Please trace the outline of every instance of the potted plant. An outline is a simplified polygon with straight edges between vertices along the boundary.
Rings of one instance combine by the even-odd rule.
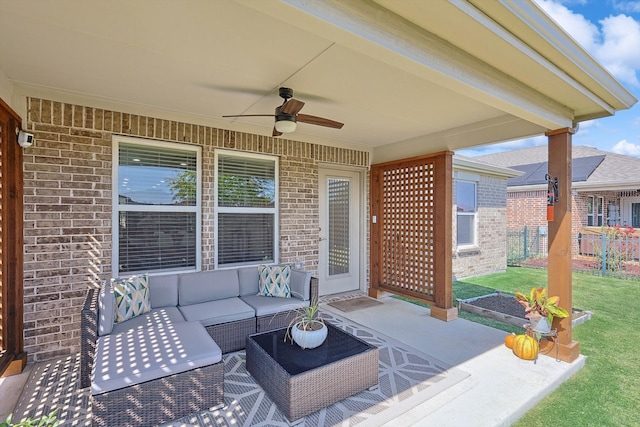
[[[324,322],[320,315],[318,301],[311,302],[309,306],[297,309],[296,314],[289,324],[285,336],[285,340],[289,339],[297,344],[304,349],[311,349],[320,346],[325,340],[327,336],[328,330]]]
[[[542,333],[549,333],[551,330],[551,325],[554,317],[565,318],[570,314],[565,310],[558,306],[559,300],[559,296],[547,296],[547,289],[540,287],[533,287],[530,292],[526,294],[516,291],[515,296],[516,300],[525,308],[525,317],[530,319],[531,326],[534,331]]]

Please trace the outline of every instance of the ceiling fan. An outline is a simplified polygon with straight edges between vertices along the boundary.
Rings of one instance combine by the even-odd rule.
[[[344,124],[336,121],[316,116],[304,114],[298,114],[306,103],[293,98],[293,91],[291,88],[279,87],[279,96],[284,99],[283,104],[275,108],[275,114],[258,114],[236,115],[224,115],[223,118],[236,117],[275,117],[275,123],[272,136],[279,136],[285,133],[289,133],[295,131],[298,122],[338,129],[342,128]]]

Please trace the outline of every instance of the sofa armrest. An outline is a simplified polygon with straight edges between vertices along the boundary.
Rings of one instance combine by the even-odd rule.
[[[80,382],[81,388],[89,387],[91,383],[91,370],[95,360],[95,355],[98,332],[98,301],[99,289],[94,288],[90,288],[87,293],[81,312],[81,367]]]
[[[305,301],[314,301],[313,296],[311,289],[311,273],[304,271],[291,269],[290,282],[291,296],[299,299]]]

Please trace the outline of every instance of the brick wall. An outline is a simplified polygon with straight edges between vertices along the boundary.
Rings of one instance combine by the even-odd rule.
[[[507,226],[509,230],[520,231],[526,226],[530,229],[549,226],[546,216],[547,190],[541,190],[539,191],[533,191],[511,192],[507,194]],[[611,191],[594,191],[592,192],[572,192],[571,216],[572,220],[572,236],[574,239],[572,250],[574,254],[578,252],[577,241],[578,234],[587,226],[587,202],[590,195],[597,199],[599,197],[604,197],[604,224],[607,225],[608,207],[609,203],[613,203],[620,207],[621,192]]]
[[[525,225],[529,227],[547,226],[546,213],[546,190],[538,191],[516,192],[508,192],[507,201],[507,214],[508,218],[507,223],[509,229],[518,230],[522,229]],[[608,213],[607,210],[610,202],[620,206],[621,193],[616,191],[595,191],[591,192],[581,192],[572,194],[572,231],[575,236],[582,228],[587,226],[587,201],[589,196],[604,198],[604,222],[606,226]]]
[[[28,99],[26,127],[36,136],[36,143],[24,152],[25,268],[24,298],[25,346],[30,361],[41,361],[79,351],[80,310],[87,288],[111,276],[112,135],[116,134],[201,145],[203,170],[202,229],[202,269],[213,269],[214,253],[213,190],[214,148],[223,148],[280,156],[280,193],[281,223],[280,260],[285,263],[302,261],[306,270],[316,272],[318,261],[317,243],[318,217],[318,166],[320,162],[361,167],[369,166],[369,153],[249,134],[39,99]]]
[[[455,279],[470,277],[505,271],[506,267],[506,179],[492,176],[482,175],[477,185],[478,199],[477,224],[477,246],[472,248],[465,248],[457,249],[454,243],[453,266],[453,274]],[[454,209],[454,226],[456,222]],[[455,240],[455,229],[453,235]]]

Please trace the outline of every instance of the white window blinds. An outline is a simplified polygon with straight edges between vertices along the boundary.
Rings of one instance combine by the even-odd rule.
[[[277,261],[277,159],[272,157],[224,152],[217,152],[216,205],[217,264],[221,266],[246,265],[265,263],[273,263]]]
[[[199,148],[176,144],[156,143],[123,137],[114,144],[117,158],[114,164],[114,187],[118,189],[114,205],[116,230],[114,230],[114,270],[120,274],[127,273],[184,270],[196,270],[199,266],[199,204]]]

